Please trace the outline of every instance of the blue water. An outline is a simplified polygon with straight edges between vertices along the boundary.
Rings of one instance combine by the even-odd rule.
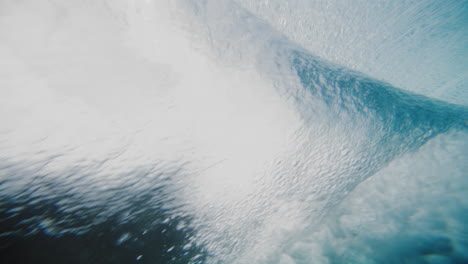
[[[466,91],[466,3],[462,1],[397,1],[377,3],[362,0],[351,3],[340,1],[173,1],[72,1],[66,3],[34,1],[0,2],[0,136],[0,263],[232,263],[236,264],[377,263],[468,263],[468,113]]]

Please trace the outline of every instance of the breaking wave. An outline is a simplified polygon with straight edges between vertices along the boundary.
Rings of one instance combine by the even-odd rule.
[[[92,1],[24,1],[0,1],[0,210],[0,258],[3,263],[275,263],[281,264],[330,263],[463,263],[468,261],[468,181],[466,177],[468,158],[468,114],[465,76],[466,4],[462,1],[393,1],[389,3],[326,1],[157,1],[146,0]]]

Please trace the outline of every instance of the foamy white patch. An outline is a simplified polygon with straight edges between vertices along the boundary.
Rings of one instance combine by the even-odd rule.
[[[467,204],[465,192],[468,186],[465,179],[466,167],[468,156],[466,145],[468,141],[466,132],[456,132],[438,136],[414,153],[408,153],[395,160],[356,188],[317,228],[313,228],[302,234],[302,239],[293,240],[289,245],[285,246],[287,254],[294,263],[413,263],[417,262],[438,263],[449,263],[461,261],[466,258],[467,245],[462,233],[466,232],[465,224]]]
[[[350,110],[333,112],[342,105],[330,105],[306,90],[286,53],[293,45],[267,24],[230,1],[126,1],[30,1],[3,1],[0,5],[3,12],[0,18],[0,75],[0,119],[0,160],[6,164],[1,170],[8,178],[0,194],[12,197],[32,185],[43,186],[53,182],[54,188],[41,188],[39,199],[64,191],[76,193],[80,201],[62,201],[61,206],[71,212],[78,206],[106,205],[107,209],[100,216],[104,217],[118,207],[127,206],[131,195],[153,191],[154,186],[164,186],[164,207],[176,216],[189,216],[193,221],[179,224],[179,229],[190,228],[196,232],[184,247],[200,246],[208,252],[208,263],[302,263],[334,261],[321,241],[329,242],[329,234],[319,227],[334,228],[324,223],[353,188],[399,152],[386,144],[395,143],[400,135],[379,142],[386,132],[385,121],[371,115],[373,110],[365,108],[358,115],[352,98],[346,98]],[[320,85],[330,84],[318,73]],[[54,221],[49,220],[44,222],[52,230]],[[149,173],[138,173],[138,169],[147,169]],[[346,223],[346,228],[352,229],[353,223]],[[124,190],[124,195],[114,190]]]
[[[241,213],[235,204],[259,191],[259,179],[266,167],[286,150],[293,134],[299,127],[299,119],[288,103],[280,98],[273,86],[250,69],[230,67],[207,56],[203,41],[194,42],[192,33],[184,29],[185,21],[173,20],[177,15],[172,3],[141,1],[117,2],[107,6],[102,2],[77,1],[64,3],[52,2],[23,1],[19,2],[2,2],[2,8],[7,15],[1,17],[2,44],[1,49],[3,78],[1,85],[2,159],[9,163],[36,167],[35,172],[48,176],[35,184],[48,183],[68,184],[75,187],[73,192],[96,196],[83,199],[99,203],[95,197],[102,197],[102,203],[106,202],[106,192],[135,182],[122,174],[133,168],[161,163],[159,170],[163,172],[168,169],[164,164],[172,162],[189,172],[182,175],[172,175],[175,204],[187,206],[182,213],[210,223],[217,219],[213,214],[222,208],[225,220],[229,217],[235,222]],[[7,171],[11,184],[2,189],[2,195],[12,195],[36,181],[28,175]],[[145,190],[145,179],[138,179],[134,190]],[[81,171],[72,176],[65,172],[80,165]],[[251,215],[253,205],[246,203],[242,209]],[[52,195],[56,189],[43,189],[42,195]],[[203,205],[217,209],[200,212]],[[214,237],[221,230],[209,230]],[[203,241],[217,244],[213,240]]]

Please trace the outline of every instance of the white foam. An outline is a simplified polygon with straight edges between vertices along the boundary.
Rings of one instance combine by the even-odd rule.
[[[102,212],[102,217],[126,203],[127,197],[112,203],[115,189],[137,194],[149,190],[156,184],[164,182],[169,201],[166,206],[172,213],[192,217],[190,227],[195,230],[194,241],[187,241],[187,245],[198,244],[208,251],[211,263],[290,263],[331,262],[324,242],[337,252],[351,244],[353,239],[341,239],[327,232],[336,226],[324,224],[334,209],[359,182],[382,166],[373,144],[369,140],[371,124],[360,116],[332,116],[319,100],[306,96],[302,105],[312,105],[307,120],[294,101],[300,82],[289,65],[285,65],[281,76],[270,76],[282,61],[274,61],[279,44],[293,45],[267,24],[230,1],[71,1],[64,3],[57,1],[5,1],[1,3],[0,30],[0,76],[0,85],[1,161],[14,167],[1,167],[10,182],[2,188],[2,195],[13,195],[33,184],[57,183],[58,189],[41,188],[41,195],[53,195],[62,188],[79,194],[80,203],[106,204],[110,210]],[[356,215],[347,218],[337,213],[346,233],[354,228]],[[344,52],[345,61],[363,66],[368,60],[359,60]],[[77,201],[63,201],[64,211],[74,211]],[[434,159],[413,157],[421,167]],[[395,193],[401,184],[385,176]],[[359,197],[349,200],[349,208],[359,208]],[[150,174],[137,174],[134,170],[150,167]],[[368,198],[365,205],[369,211],[378,210]],[[458,170],[467,154],[461,151],[462,159],[454,165]],[[48,177],[31,180],[31,172]],[[362,193],[375,189],[364,184]],[[403,170],[412,166],[391,164]],[[320,51],[326,41],[317,46]],[[436,148],[423,153],[440,151]]]

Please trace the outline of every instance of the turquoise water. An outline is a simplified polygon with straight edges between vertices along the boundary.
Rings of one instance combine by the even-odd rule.
[[[267,264],[346,263],[468,263],[468,179],[468,114],[466,88],[466,1],[298,1],[126,1],[95,1],[77,0],[64,3],[51,1],[0,1],[0,105],[0,263],[202,263]]]

